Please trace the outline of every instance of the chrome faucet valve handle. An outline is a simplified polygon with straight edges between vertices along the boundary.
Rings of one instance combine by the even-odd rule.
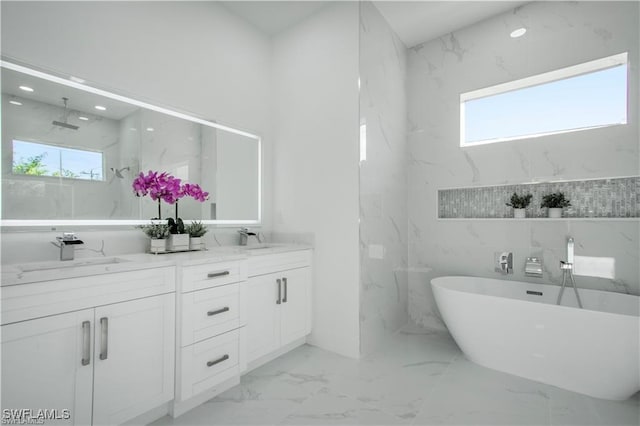
[[[495,271],[500,273],[504,275],[511,274],[513,273],[513,252],[495,252]]]

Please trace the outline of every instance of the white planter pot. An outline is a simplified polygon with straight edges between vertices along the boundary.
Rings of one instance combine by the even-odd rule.
[[[167,251],[167,240],[165,239],[150,239],[150,253],[163,253]]]
[[[191,237],[190,239],[189,246],[190,250],[200,250],[204,249],[204,243],[202,237]]]
[[[561,218],[562,216],[563,209],[561,208],[548,208],[548,217],[551,218]]]
[[[184,251],[189,250],[189,234],[170,234],[168,241],[168,250],[173,251]]]
[[[526,217],[526,209],[522,208],[514,208],[513,210],[514,218],[519,219],[527,218]]]

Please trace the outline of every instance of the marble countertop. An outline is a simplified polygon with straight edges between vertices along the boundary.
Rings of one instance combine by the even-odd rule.
[[[2,265],[0,287],[10,286],[38,282],[105,274],[179,265],[188,266],[222,261],[247,259],[248,257],[311,249],[311,246],[295,244],[262,244],[255,246],[219,246],[206,249],[208,250],[166,254],[150,254],[146,253],[121,255],[104,257],[81,258],[71,261],[49,261]]]

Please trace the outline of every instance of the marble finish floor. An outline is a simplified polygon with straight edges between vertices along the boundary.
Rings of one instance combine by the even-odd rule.
[[[356,424],[377,425],[640,425],[640,399],[638,394],[626,401],[608,401],[596,399],[477,366],[466,359],[448,334],[409,327],[395,334],[380,351],[359,360],[350,359],[307,345],[301,347],[243,376],[239,385],[176,419],[165,417],[155,422],[153,426],[176,425],[348,425]]]

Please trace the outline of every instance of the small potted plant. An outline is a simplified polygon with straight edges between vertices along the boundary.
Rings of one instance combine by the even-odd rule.
[[[169,236],[169,227],[165,224],[152,224],[148,225],[144,225],[140,226],[142,230],[150,239],[150,252],[155,254],[159,253],[163,253],[167,251],[167,239]]]
[[[510,202],[504,203],[508,206],[513,207],[514,218],[526,218],[526,209],[530,204],[533,196],[529,193],[521,196],[514,192],[511,197]]]
[[[202,238],[208,231],[205,225],[204,225],[199,221],[194,221],[185,227],[186,232],[190,235],[190,250],[200,250],[204,249],[204,243]]]
[[[561,218],[563,209],[572,205],[569,200],[565,198],[565,195],[561,192],[555,192],[543,196],[541,206],[541,208],[548,208],[548,218]]]
[[[172,218],[167,219],[167,226],[169,230],[169,251],[184,251],[189,250],[189,234],[185,230],[185,226],[181,218],[177,218],[177,221]]]

